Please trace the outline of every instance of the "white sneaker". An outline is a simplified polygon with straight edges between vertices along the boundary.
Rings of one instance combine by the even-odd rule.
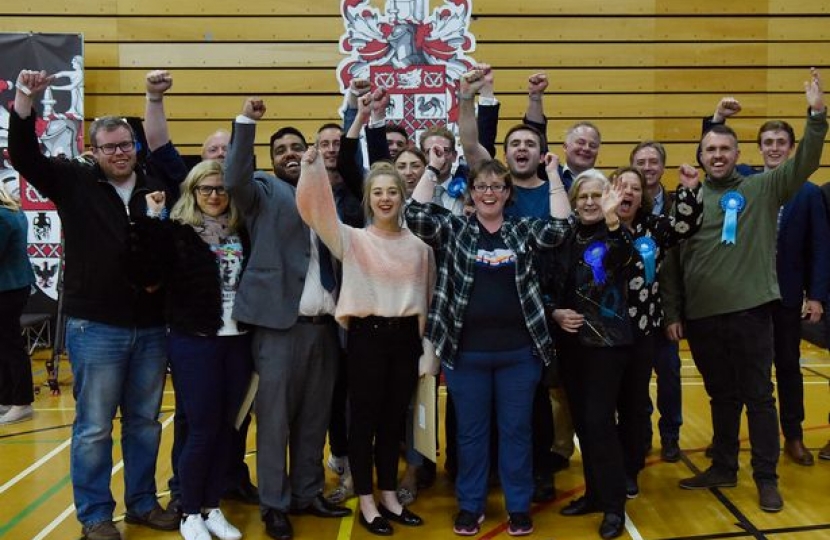
[[[243,536],[238,529],[228,522],[219,508],[215,508],[210,510],[204,522],[209,532],[221,540],[240,540]]]
[[[327,461],[327,468],[339,476],[342,476],[348,468],[348,459],[346,456],[342,457],[337,457],[331,454]]]
[[[14,405],[0,417],[0,425],[5,424],[10,424],[24,421],[33,418],[33,407],[29,405],[22,406]]]
[[[197,513],[188,515],[181,520],[180,529],[180,534],[184,540],[211,540],[210,533],[201,515]]]
[[[11,409],[11,405],[4,405],[0,404],[0,416],[4,415],[5,414]]]

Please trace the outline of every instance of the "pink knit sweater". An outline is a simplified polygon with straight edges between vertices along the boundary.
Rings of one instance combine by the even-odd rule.
[[[335,256],[342,262],[343,276],[335,316],[340,325],[348,329],[349,318],[366,316],[399,317],[418,315],[422,335],[424,330],[432,291],[435,280],[435,264],[432,249],[406,229],[391,233],[370,225],[364,229],[357,229],[341,223],[338,219],[329,180],[321,181],[314,177],[303,178],[297,186],[297,204],[301,217],[318,235]]]

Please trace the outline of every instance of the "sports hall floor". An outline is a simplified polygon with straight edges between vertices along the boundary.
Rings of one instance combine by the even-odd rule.
[[[623,538],[656,540],[748,538],[778,540],[807,540],[830,539],[830,461],[816,460],[814,467],[799,467],[783,456],[779,468],[781,491],[785,501],[784,511],[770,515],[758,509],[756,491],[751,478],[745,421],[742,430],[741,469],[737,488],[706,491],[687,491],[677,488],[677,481],[708,466],[703,451],[711,435],[708,404],[700,377],[684,347],[683,356],[684,425],[681,432],[682,461],[670,465],[659,460],[659,439],[640,479],[641,495],[627,505],[627,531]],[[73,410],[69,369],[64,360],[60,378],[62,394],[53,398],[45,387],[36,398],[34,420],[0,428],[0,540],[47,539],[79,539],[81,526],[75,521],[69,473],[69,448]],[[596,539],[600,515],[564,518],[557,511],[584,488],[578,454],[569,468],[556,476],[557,500],[534,508],[535,533],[530,538],[549,540]],[[824,350],[805,343],[802,350],[806,400],[805,443],[815,452],[830,439],[828,416],[830,409],[830,355]],[[395,527],[395,539],[453,539],[452,518],[456,509],[452,486],[440,471],[436,485],[421,492],[412,509],[426,519],[422,528]],[[331,520],[302,516],[292,518],[296,539],[338,540],[374,538],[353,519]],[[222,504],[227,517],[251,540],[267,539],[256,507],[230,502]],[[162,406],[163,441],[157,473],[159,489],[165,488],[171,470],[168,457],[172,437],[173,395],[169,381]],[[506,519],[499,491],[492,491],[480,538],[507,538]],[[125,540],[180,539],[179,532],[158,532],[120,522]],[[123,498],[123,474],[120,450],[116,442],[112,485],[116,500]],[[48,351],[35,354],[35,381],[44,381],[43,359]],[[247,460],[255,470],[255,440],[252,428]],[[335,485],[335,477],[327,471],[327,490]],[[160,493],[160,504],[167,505],[167,492]],[[123,502],[119,502],[116,512],[123,515]],[[119,426],[116,422],[115,437],[119,437]]]

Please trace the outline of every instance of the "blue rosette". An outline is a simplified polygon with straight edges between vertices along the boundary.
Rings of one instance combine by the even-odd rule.
[[[603,264],[604,258],[608,251],[608,249],[604,242],[600,241],[595,241],[588,245],[584,252],[583,257],[584,262],[591,268],[593,275],[593,280],[598,284],[604,284],[606,280],[606,275]]]
[[[722,232],[721,242],[725,244],[735,244],[737,235],[737,222],[738,214],[744,209],[746,202],[745,196],[736,191],[729,191],[722,196],[720,200],[720,205],[725,214]]]
[[[634,247],[640,255],[643,261],[645,272],[645,280],[648,285],[654,283],[656,275],[656,244],[652,237],[648,236],[643,236],[638,238],[634,242]]]
[[[466,180],[461,176],[454,176],[450,181],[447,186],[447,192],[451,197],[455,198],[459,198],[464,194],[466,187]]]

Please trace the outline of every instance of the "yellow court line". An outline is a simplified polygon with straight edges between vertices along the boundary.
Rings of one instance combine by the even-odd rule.
[[[359,498],[355,497],[345,502],[345,506],[353,510],[349,516],[342,518],[339,526],[337,538],[336,540],[349,540],[351,537],[355,517],[356,513],[360,511],[357,503]]]

